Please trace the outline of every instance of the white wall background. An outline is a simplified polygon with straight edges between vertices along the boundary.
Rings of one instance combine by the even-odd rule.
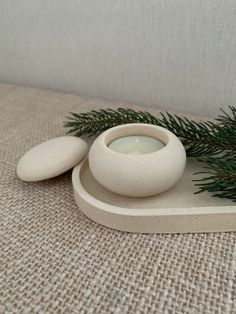
[[[115,100],[119,100],[194,113],[205,115],[215,115],[220,107],[224,107],[230,104],[236,104],[236,0],[29,0],[0,0],[0,81],[40,87]]]

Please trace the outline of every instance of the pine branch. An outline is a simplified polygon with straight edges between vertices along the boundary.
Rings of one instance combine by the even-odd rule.
[[[68,133],[72,133],[77,136],[86,135],[90,136],[101,133],[107,129],[121,124],[132,123],[145,123],[157,125],[164,127],[168,129],[179,137],[186,149],[187,157],[198,157],[208,155],[215,155],[223,152],[226,154],[231,155],[236,149],[236,141],[232,141],[232,133],[230,137],[229,134],[233,130],[226,127],[222,128],[218,123],[209,121],[205,122],[199,122],[175,115],[161,113],[160,117],[156,117],[147,112],[137,111],[131,109],[119,108],[115,110],[110,109],[97,111],[93,110],[89,112],[80,114],[72,113],[68,116],[64,126],[69,129]],[[236,136],[234,133],[234,139]]]
[[[190,157],[198,157],[212,155],[217,155],[223,153],[231,155],[236,148],[236,142],[234,142],[229,138],[223,132],[219,133],[221,129],[219,125],[215,122],[210,121],[202,122],[203,121],[198,122],[185,117],[181,117],[177,115],[172,115],[167,112],[166,114],[161,113],[161,118],[157,120],[159,125],[168,129],[172,132],[179,137],[185,147],[187,156]]]
[[[236,129],[236,108],[232,106],[229,106],[230,113],[228,113],[222,109],[219,110],[223,113],[223,115],[219,115],[216,119],[220,124],[220,125],[228,128],[228,127]]]
[[[76,136],[86,135],[90,136],[101,133],[107,129],[119,125],[129,123],[143,123],[156,124],[156,118],[147,112],[136,111],[129,109],[120,108],[116,110],[110,109],[102,109],[98,111],[92,110],[89,112],[77,114],[72,112],[68,117],[67,115],[67,120],[64,125],[65,128],[69,128],[68,133],[72,133]]]
[[[195,173],[199,174],[207,175],[200,179],[192,180],[195,182],[200,182],[195,185],[200,188],[195,194],[207,191],[214,194],[212,194],[213,197],[228,198],[236,202],[236,159],[229,158],[215,157],[209,157],[203,158],[198,160],[207,164],[206,171]]]

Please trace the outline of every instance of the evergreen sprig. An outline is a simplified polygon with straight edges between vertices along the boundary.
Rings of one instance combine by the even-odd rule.
[[[218,116],[215,120],[219,122],[221,126],[225,126],[229,127],[229,126],[233,128],[234,129],[236,129],[236,108],[233,106],[229,106],[230,113],[229,111],[229,113],[221,109],[219,110],[223,113],[222,114]]]
[[[236,202],[236,160],[232,158],[212,157],[205,157],[207,158],[198,159],[208,165],[205,167],[206,171],[199,172],[195,174],[205,175],[201,179],[197,179],[192,181],[200,182],[195,184],[200,188],[196,193],[200,193],[206,191],[211,192],[213,197],[228,198]]]
[[[167,112],[165,114],[161,113],[157,125],[161,126],[168,129],[181,139],[182,142],[185,147],[187,156],[190,157],[198,157],[208,155],[216,155],[222,153],[226,154],[229,156],[233,154],[236,149],[236,144],[228,135],[225,128],[225,132],[222,131],[222,127],[215,122],[209,121],[199,121],[191,120],[187,118],[176,115],[172,115]]]
[[[236,108],[230,105],[229,113],[221,110],[221,114],[213,121],[197,121],[184,117],[167,113],[162,113],[157,117],[145,111],[137,111],[127,108],[93,110],[85,113],[70,113],[64,126],[69,129],[68,133],[72,133],[76,136],[86,135],[91,136],[102,132],[109,128],[119,125],[129,123],[145,123],[152,124],[164,127],[168,129],[179,137],[185,147],[186,151],[188,157],[194,157],[207,165],[206,171],[203,173],[208,176],[201,179],[196,184],[199,188],[198,193],[206,191],[213,193],[213,196],[226,197],[236,201],[236,163],[234,160],[236,156]]]
[[[92,110],[89,112],[77,114],[71,112],[69,116],[67,116],[67,120],[64,125],[66,128],[70,128],[68,133],[74,133],[75,136],[87,135],[90,136],[101,133],[107,129],[118,125],[130,123],[143,123],[156,124],[157,119],[148,112],[135,111],[131,109],[119,108],[116,110],[110,109]]]

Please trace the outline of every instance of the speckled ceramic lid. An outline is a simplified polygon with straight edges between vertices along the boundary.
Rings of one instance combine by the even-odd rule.
[[[61,137],[58,137],[47,141],[32,148],[27,152],[23,156],[19,161],[17,168],[17,175],[21,180],[26,181],[38,181],[48,179],[59,175],[70,169],[74,166],[78,164],[86,155],[88,151],[88,147],[87,143],[83,140],[79,138],[71,136],[65,136]]]

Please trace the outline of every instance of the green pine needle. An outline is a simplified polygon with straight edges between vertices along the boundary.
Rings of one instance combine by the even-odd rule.
[[[236,159],[220,157],[205,157],[207,158],[198,159],[208,165],[205,167],[206,171],[195,173],[200,174],[207,175],[200,179],[192,181],[200,182],[195,184],[200,188],[196,193],[200,193],[206,191],[211,192],[213,197],[220,197],[232,199],[234,201],[236,201]]]

